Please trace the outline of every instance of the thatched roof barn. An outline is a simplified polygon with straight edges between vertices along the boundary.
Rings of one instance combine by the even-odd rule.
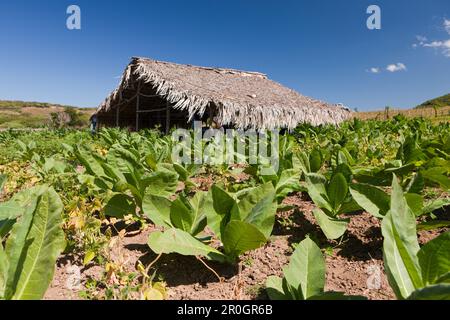
[[[338,124],[351,116],[351,111],[338,105],[332,105],[304,96],[269,79],[265,74],[228,69],[203,67],[171,63],[135,57],[126,68],[119,86],[99,107],[96,113],[99,126],[111,126],[130,127],[135,130],[159,125],[166,130],[173,126],[186,127],[192,119],[213,118],[219,125],[232,126],[241,129],[261,129],[284,128],[293,129],[300,123],[309,123],[316,125],[331,123]]]

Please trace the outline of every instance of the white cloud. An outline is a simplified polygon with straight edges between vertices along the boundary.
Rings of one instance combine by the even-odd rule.
[[[375,74],[377,74],[381,72],[380,68],[376,67],[373,67],[368,70],[367,71],[367,72]]]
[[[399,63],[395,64],[391,64],[386,67],[386,70],[390,72],[394,72],[405,71],[407,70],[406,65],[402,63]]]
[[[385,70],[386,70],[392,73],[402,71],[406,71],[407,69],[406,65],[403,63],[397,63],[395,64],[390,64],[386,66]],[[372,67],[368,69],[367,68],[366,72],[374,74],[378,74],[382,73],[384,69],[382,68],[376,67]]]
[[[422,43],[427,41],[428,40],[427,37],[419,35],[417,35],[416,38],[419,42],[423,42]]]
[[[412,44],[413,48],[421,47],[428,48],[432,48],[436,50],[440,50],[443,55],[447,57],[450,57],[450,39],[444,40],[439,40],[429,41],[426,37],[418,35],[416,38],[419,42],[420,43],[416,43]],[[449,35],[450,33],[450,20],[444,19],[443,26],[445,30]]]
[[[444,27],[447,33],[450,34],[450,20],[444,19]]]
[[[442,54],[447,57],[450,57],[450,39],[442,41],[434,41],[427,43],[426,43],[421,46],[428,48],[433,48],[437,50],[441,50]]]
[[[434,42],[426,43],[422,46],[426,47],[435,48],[440,48],[445,46],[445,43],[442,41],[432,41]]]

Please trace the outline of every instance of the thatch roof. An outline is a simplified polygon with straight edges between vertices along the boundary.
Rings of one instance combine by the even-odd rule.
[[[297,92],[267,78],[266,74],[228,69],[203,67],[171,63],[142,58],[133,58],[124,73],[119,87],[99,106],[97,113],[101,114],[115,108],[122,100],[122,92],[134,86],[138,81],[142,81],[145,86],[150,86],[171,103],[174,109],[187,110],[190,118],[197,114],[203,115],[208,106],[216,107],[217,118],[221,124],[232,124],[239,128],[270,129],[278,127],[294,128],[300,123],[309,123],[316,125],[331,123],[337,124],[349,118],[352,114],[348,109],[337,105],[333,105],[301,95]]]

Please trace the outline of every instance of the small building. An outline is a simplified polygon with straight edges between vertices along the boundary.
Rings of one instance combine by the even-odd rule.
[[[99,107],[95,114],[100,127],[106,126],[127,127],[133,130],[158,127],[167,132],[171,127],[189,127],[193,120],[213,120],[220,126],[228,126],[240,129],[255,129],[260,130],[278,128],[294,129],[299,123],[309,123],[313,125],[329,124],[337,124],[351,117],[350,110],[341,106],[330,104],[306,97],[269,79],[265,74],[230,69],[185,65],[135,57],[127,67],[119,85]]]

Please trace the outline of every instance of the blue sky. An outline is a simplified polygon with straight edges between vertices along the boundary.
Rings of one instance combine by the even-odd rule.
[[[0,99],[44,101],[90,107],[98,105],[117,84],[119,76],[132,56],[144,56],[162,60],[208,66],[217,66],[264,72],[272,79],[309,96],[363,110],[379,109],[387,105],[404,108],[412,107],[426,100],[450,92],[450,0],[331,0],[287,1],[227,0],[156,1],[56,0],[0,2]],[[366,26],[366,8],[372,4],[380,5],[382,14],[382,29],[370,31]],[[66,27],[66,9],[71,3],[81,7],[82,29],[69,31]]]

